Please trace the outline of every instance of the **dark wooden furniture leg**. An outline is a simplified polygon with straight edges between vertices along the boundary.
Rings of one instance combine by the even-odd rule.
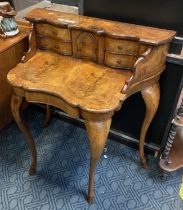
[[[52,110],[53,111],[51,106],[50,105],[46,105],[46,115],[45,119],[43,123],[43,126],[44,128],[47,127],[51,119],[52,114]]]
[[[144,147],[145,137],[148,129],[157,110],[159,104],[160,94],[159,84],[158,82],[153,85],[147,88],[142,91],[141,92],[143,98],[146,105],[146,113],[142,126],[140,136],[140,142],[139,146],[140,154],[140,159],[141,163],[144,168],[148,168],[148,165],[144,155]]]
[[[90,144],[91,155],[90,166],[89,179],[88,198],[89,203],[91,203],[93,202],[94,192],[93,188],[94,182],[94,176],[96,165],[99,159],[104,148],[109,131],[111,123],[111,119],[107,119],[109,120],[101,121],[87,121],[86,119],[85,124],[86,128]]]
[[[23,101],[24,98],[13,94],[11,100],[11,107],[12,113],[17,124],[19,128],[25,136],[32,154],[32,161],[31,165],[29,169],[29,175],[33,175],[35,173],[37,162],[37,154],[35,144],[29,129],[26,124],[24,120],[21,112],[21,108]]]

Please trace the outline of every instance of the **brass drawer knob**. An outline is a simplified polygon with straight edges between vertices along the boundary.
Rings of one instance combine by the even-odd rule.
[[[117,64],[121,64],[123,62],[121,60],[117,60]]]
[[[55,31],[51,32],[53,33],[53,35],[57,36],[59,34]]]
[[[59,49],[59,46],[57,45],[54,46],[56,47],[54,48]]]
[[[122,50],[124,48],[122,46],[118,46],[118,50]]]

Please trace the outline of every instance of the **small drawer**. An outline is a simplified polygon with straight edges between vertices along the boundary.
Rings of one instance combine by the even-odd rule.
[[[139,52],[139,42],[136,41],[126,40],[113,39],[113,38],[106,37],[105,40],[105,50],[108,51],[115,53],[122,54],[132,55],[136,55],[137,56]]]
[[[73,46],[74,57],[80,58],[84,58],[95,62],[97,61],[98,49],[98,37],[94,34],[89,32],[77,30],[72,30]]]
[[[63,41],[70,41],[71,39],[70,30],[66,28],[61,28],[47,24],[36,24],[36,33],[37,31],[38,35],[42,35],[46,37],[49,37],[62,40]]]
[[[39,38],[37,39],[38,47],[38,48],[43,49],[47,49],[52,50],[58,53],[65,55],[72,55],[72,46],[70,42],[66,43],[68,42],[60,42],[56,40],[49,38],[43,37],[45,38]]]
[[[115,68],[129,69],[133,68],[134,64],[136,60],[136,57],[127,55],[123,55],[113,54],[106,52],[105,53],[105,57],[104,61],[105,65]]]

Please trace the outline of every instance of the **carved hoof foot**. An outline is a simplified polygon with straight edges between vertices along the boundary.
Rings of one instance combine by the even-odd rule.
[[[140,161],[143,168],[145,169],[149,169],[149,166],[145,158]]]
[[[29,172],[30,177],[31,176],[35,174],[36,170],[35,167],[30,167]]]
[[[92,204],[93,202],[93,196],[88,196],[88,200],[89,204]]]

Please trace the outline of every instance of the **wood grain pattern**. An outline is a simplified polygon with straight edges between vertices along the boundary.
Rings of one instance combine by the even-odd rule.
[[[36,24],[35,27],[36,33],[41,36],[48,37],[56,39],[60,41],[64,41],[68,42],[72,40],[71,39],[70,30],[66,28],[60,28],[47,24]]]
[[[137,59],[138,58],[131,55],[123,55],[117,54],[106,52],[105,51],[104,64],[110,67],[115,68],[127,69],[132,70]]]
[[[32,161],[31,165],[29,169],[29,175],[33,175],[35,173],[37,162],[37,156],[36,147],[32,136],[23,118],[21,111],[21,107],[23,103],[24,98],[13,94],[12,96],[11,103],[11,107],[12,113],[17,124],[19,128],[25,136],[29,146],[32,153]]]
[[[96,33],[101,33],[113,35],[116,37],[129,37],[135,38],[133,37],[138,37],[141,43],[143,43],[157,45],[170,41],[175,34],[175,31],[154,28],[150,27],[131,24],[111,21],[107,20],[104,20],[96,18],[83,16],[72,14],[48,10],[40,9],[36,9],[32,11],[27,15],[27,20],[34,22],[40,23],[42,22],[57,26],[73,28],[78,28],[87,30]]]
[[[14,89],[14,95],[12,101],[12,110],[20,124],[18,115],[20,107],[15,102],[15,98],[23,98],[30,102],[51,105],[61,109],[74,117],[80,117],[84,118],[87,131],[90,143],[91,152],[91,156],[89,180],[88,199],[90,203],[94,200],[93,184],[95,168],[104,146],[110,127],[111,119],[115,111],[120,109],[124,101],[128,97],[136,92],[141,91],[146,105],[146,115],[142,126],[140,138],[140,155],[141,163],[146,167],[146,160],[144,156],[144,143],[147,130],[157,110],[159,99],[159,89],[158,80],[162,72],[165,68],[165,62],[169,44],[176,32],[171,31],[110,21],[41,9],[36,9],[28,14],[27,19],[32,22],[32,34],[35,35],[30,37],[30,48],[34,51],[29,50],[28,54],[24,56],[25,63],[17,65],[8,75],[8,80]],[[31,140],[29,131],[24,128],[22,129],[29,141]],[[32,147],[32,156],[36,151]],[[50,114],[48,109],[48,120]]]
[[[20,32],[19,35],[15,36],[15,37],[4,39],[0,38],[0,53],[4,52],[6,50],[11,47],[15,45],[28,36],[27,33],[23,32]]]
[[[139,42],[138,38],[134,40],[117,39],[108,37],[107,37],[105,39],[105,51],[113,52],[114,53],[118,54],[122,54],[138,56],[139,54]]]
[[[142,94],[142,96],[146,105],[146,113],[142,126],[140,136],[140,145],[139,143],[140,156],[141,162],[144,168],[147,168],[148,166],[146,160],[144,156],[144,148],[145,136],[148,129],[152,120],[154,117],[158,107],[160,98],[160,92],[159,83],[156,83],[152,86],[148,87],[141,92]]]
[[[30,25],[30,31],[28,39],[29,39],[29,48],[25,53],[24,51],[24,56],[22,56],[21,62],[25,63],[23,62],[25,62],[35,55],[37,47],[36,41],[36,37],[34,28],[34,24],[32,22]]]
[[[57,40],[52,39],[47,37],[37,37],[38,48],[41,49],[53,50],[53,51],[63,55],[72,55],[72,44],[68,42],[60,42]]]
[[[102,67],[92,62],[86,60],[80,59],[75,59],[69,56],[63,56],[53,52],[49,51],[37,51],[36,55],[30,60],[23,64],[18,64],[8,75],[8,79],[11,85],[25,90],[33,90],[38,92],[42,92],[54,95],[62,99],[74,107],[77,107],[87,111],[91,111],[104,113],[106,112],[115,110],[119,105],[120,101],[123,101],[124,96],[121,92],[122,87],[124,86],[125,82],[132,74],[131,72],[127,71],[114,70],[110,68],[102,66]]]
[[[79,58],[84,58],[92,61],[97,62],[98,50],[98,38],[95,34],[85,31],[72,30],[73,44],[73,53],[74,57]]]
[[[134,65],[134,73],[129,80],[127,80],[122,92],[125,93],[129,94],[128,95],[132,94],[129,92],[139,91],[138,87],[141,82],[142,84],[142,81],[147,83],[154,79],[152,78],[158,78],[158,74],[159,75],[164,71],[165,67],[165,65],[166,57],[169,45],[168,44],[164,44],[157,47],[148,48],[148,49],[146,52],[139,56],[139,57]]]
[[[86,128],[90,144],[91,156],[90,166],[89,179],[88,198],[89,203],[92,203],[93,201],[94,194],[93,190],[94,178],[94,174],[97,162],[99,159],[104,148],[105,144],[109,131],[111,123],[111,119],[109,119],[105,121],[87,121],[86,119],[85,124]]]

